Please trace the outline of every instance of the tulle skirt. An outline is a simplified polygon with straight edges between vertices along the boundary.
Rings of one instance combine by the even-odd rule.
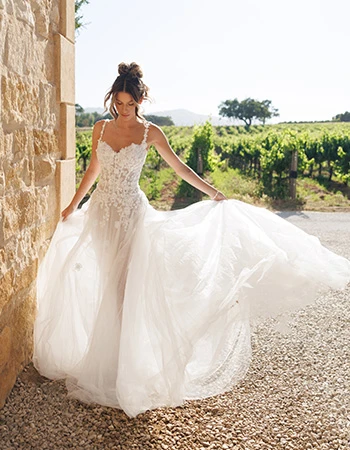
[[[301,308],[314,300],[321,287],[344,288],[350,280],[350,262],[323,247],[317,238],[306,233],[269,211],[234,200],[200,202],[180,210],[163,212],[154,210],[146,200],[132,217],[127,229],[116,227],[111,209],[110,220],[101,227],[99,204],[90,201],[70,216],[66,222],[59,222],[45,257],[40,265],[37,282],[37,316],[34,333],[34,364],[41,374],[52,379],[65,378],[69,395],[84,401],[123,409],[130,418],[147,410],[165,406],[178,406],[186,400],[204,398],[227,391],[244,376],[249,366],[251,355],[250,338],[252,326],[265,317],[277,316]]]

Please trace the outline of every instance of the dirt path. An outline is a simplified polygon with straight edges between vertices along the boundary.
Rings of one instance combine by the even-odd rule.
[[[245,379],[226,394],[200,401],[186,402],[182,407],[156,410],[145,413],[134,419],[129,419],[122,411],[101,407],[90,407],[66,398],[63,383],[44,380],[30,366],[22,373],[0,416],[0,449],[85,449],[147,450],[151,449],[186,450],[210,449],[271,450],[281,449],[300,450],[314,449],[327,450],[344,450],[350,448],[349,408],[350,404],[350,306],[350,286],[346,291],[329,292],[319,296],[317,303],[296,314],[289,334],[282,335],[274,331],[272,319],[263,324],[253,336],[253,362]],[[326,246],[350,259],[350,213],[283,213],[281,215],[310,233],[317,235]]]

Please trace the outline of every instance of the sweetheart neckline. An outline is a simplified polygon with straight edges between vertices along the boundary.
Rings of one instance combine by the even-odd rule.
[[[123,147],[117,151],[113,149],[114,148],[107,143],[107,142],[100,139],[98,144],[102,143],[106,145],[113,153],[118,154],[124,150],[125,150],[135,145],[137,146],[141,146],[145,144],[147,143],[143,142],[139,144],[133,142],[127,146]]]

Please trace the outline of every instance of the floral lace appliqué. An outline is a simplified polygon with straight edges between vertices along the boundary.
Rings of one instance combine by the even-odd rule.
[[[91,197],[91,201],[99,204],[101,210],[100,225],[104,225],[113,217],[115,227],[122,227],[126,230],[134,213],[138,210],[145,201],[145,196],[139,186],[139,180],[142,168],[146,158],[147,152],[147,138],[149,122],[146,122],[144,137],[141,144],[132,144],[116,152],[105,142],[100,139],[97,148],[97,156],[99,160],[101,168],[100,180],[97,187]]]

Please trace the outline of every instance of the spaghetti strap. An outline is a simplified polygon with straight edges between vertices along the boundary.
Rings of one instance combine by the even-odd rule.
[[[145,144],[147,140],[148,133],[150,124],[150,122],[146,121],[144,121],[145,131],[144,130],[144,135],[143,139],[142,144]]]
[[[99,140],[99,142],[102,138],[107,121],[108,123],[109,121],[110,120],[106,119],[103,124],[102,126],[100,135]]]

